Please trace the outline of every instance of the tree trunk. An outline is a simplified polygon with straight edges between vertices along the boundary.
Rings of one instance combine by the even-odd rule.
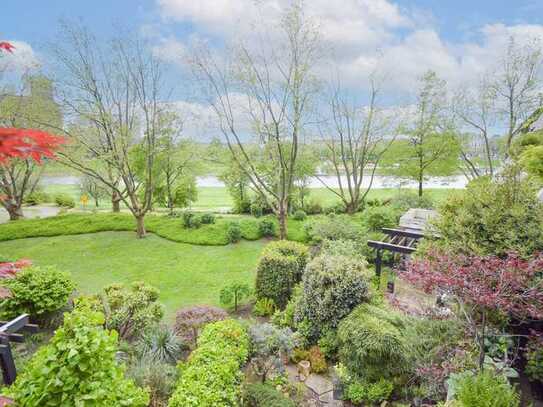
[[[20,219],[24,217],[21,205],[9,204],[5,206],[5,207],[9,215],[10,220],[16,220]]]
[[[99,206],[99,200],[97,196],[95,198],[95,207],[98,208]]]
[[[287,210],[284,203],[281,203],[280,205],[278,217],[279,225],[279,238],[284,241],[287,237]]]
[[[357,202],[351,200],[351,201],[346,204],[345,209],[347,213],[348,214],[352,215],[355,214],[359,206]]]
[[[137,228],[136,230],[138,239],[139,238],[144,238],[146,235],[146,233],[144,221],[144,216],[146,215],[139,215],[137,216],[136,217],[136,223]]]
[[[120,202],[121,200],[117,191],[113,191],[111,201],[112,199],[112,210],[115,214],[116,213],[120,212]]]
[[[422,174],[420,174],[418,182],[419,183],[418,188],[418,196],[421,197],[423,196],[423,178]]]

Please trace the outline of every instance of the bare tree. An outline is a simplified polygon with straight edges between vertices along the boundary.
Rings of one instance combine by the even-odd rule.
[[[312,74],[319,50],[319,37],[317,28],[305,15],[301,2],[296,1],[284,14],[277,32],[273,33],[274,38],[264,34],[259,40],[251,40],[251,46],[242,43],[236,46],[231,54],[233,59],[223,64],[206,49],[198,49],[191,61],[197,75],[205,84],[209,94],[209,102],[217,116],[220,128],[232,156],[249,180],[254,190],[266,201],[278,218],[281,239],[287,238],[287,216],[300,140],[306,126],[310,100],[315,91],[315,80]],[[240,105],[244,110],[240,119]]]
[[[120,198],[136,219],[137,237],[145,237],[144,217],[151,208],[153,191],[155,184],[153,168],[157,150],[156,141],[160,128],[159,117],[163,107],[164,95],[161,64],[148,48],[132,36],[118,37],[103,45],[82,26],[63,23],[62,37],[52,48],[52,53],[60,70],[59,82],[61,86],[60,98],[70,125],[62,129],[73,142],[76,148],[59,153],[60,161],[66,165],[100,181]],[[145,164],[143,174],[137,174],[133,167],[132,153],[136,145],[144,155]]]
[[[363,108],[349,102],[347,97],[337,88],[330,102],[331,118],[331,127],[326,124],[321,132],[325,149],[324,158],[331,166],[337,181],[339,189],[334,188],[322,178],[317,176],[323,185],[341,199],[348,213],[355,213],[364,203],[372,187],[376,170],[381,160],[396,138],[400,128],[397,114],[393,116],[378,106],[379,89],[377,80],[373,76],[370,81],[369,104]],[[367,184],[363,184],[365,179],[369,180]]]
[[[509,155],[513,139],[521,130],[523,123],[540,104],[541,69],[543,62],[543,56],[540,41],[533,41],[524,45],[519,44],[514,38],[510,38],[506,53],[502,58],[495,74],[492,87],[497,99],[499,111],[505,121],[506,129],[506,154]]]
[[[460,145],[460,153],[465,169],[464,173],[470,178],[476,178],[483,175],[488,175],[492,176],[494,173],[494,147],[490,133],[491,129],[495,127],[497,123],[497,114],[496,97],[495,92],[488,80],[482,77],[475,86],[470,86],[460,90],[455,97],[453,101],[453,112],[459,122],[460,128],[467,129],[468,133],[462,139]]]

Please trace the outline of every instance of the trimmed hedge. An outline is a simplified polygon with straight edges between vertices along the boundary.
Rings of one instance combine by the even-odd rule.
[[[176,390],[169,401],[169,407],[213,407],[217,406],[234,407],[238,405],[241,393],[240,385],[243,375],[240,369],[247,358],[249,353],[249,336],[240,322],[232,320],[224,320],[207,325],[198,339],[198,347],[190,356],[188,362],[179,364],[180,376]]]
[[[285,307],[291,295],[293,287],[300,281],[307,261],[308,253],[307,247],[298,243],[286,241],[278,241],[269,244],[264,250],[258,263],[255,292],[257,299],[270,298],[281,309]]]
[[[293,401],[287,398],[280,392],[271,385],[267,384],[250,384],[245,386],[243,394],[243,407],[295,407],[296,405]]]
[[[0,224],[0,241],[5,241],[26,238],[84,234],[108,231],[135,231],[135,221],[132,215],[125,213],[99,213],[95,214],[68,214],[39,219],[26,219]],[[197,229],[183,229],[181,219],[165,216],[147,215],[145,219],[145,226],[147,231],[169,240],[182,243],[201,245],[220,246],[229,244],[228,233],[229,225],[233,222],[228,218],[217,218],[215,223],[203,225]],[[258,220],[249,218],[240,218],[238,223],[241,231],[241,237],[246,240],[253,241],[261,238]],[[302,239],[300,222],[293,221],[289,228],[289,239],[295,240]]]

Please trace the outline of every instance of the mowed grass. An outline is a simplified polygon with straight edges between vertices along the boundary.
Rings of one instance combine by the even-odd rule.
[[[215,211],[233,207],[233,200],[225,187],[198,187],[198,200],[191,205],[191,209]],[[50,184],[43,189],[53,196],[59,193],[64,193],[73,197],[79,209],[84,209],[80,201],[81,196],[81,192],[78,185],[64,185]],[[311,188],[308,200],[314,200],[320,203],[324,207],[332,206],[340,201],[337,195],[325,188]],[[384,189],[372,189],[368,195],[368,199],[379,199],[384,200],[408,193],[417,194],[417,190],[406,188],[401,189],[393,188],[388,188]],[[426,189],[423,193],[437,203],[443,201],[455,189]],[[99,204],[99,209],[111,209],[111,202],[107,199],[100,199]],[[95,208],[94,201],[90,200],[86,209],[91,209]]]
[[[236,281],[247,282],[251,287],[254,283],[255,268],[259,255],[266,242],[261,240],[252,242],[244,241],[234,245],[220,246],[199,246],[173,242],[151,234],[144,239],[137,239],[132,232],[102,232],[92,234],[23,239],[0,242],[0,254],[13,258],[29,258],[37,265],[55,265],[60,269],[70,272],[81,293],[97,293],[105,286],[112,283],[130,283],[136,281],[144,281],[160,289],[160,300],[166,307],[166,319],[173,321],[176,309],[183,306],[197,304],[219,304],[219,292],[225,284]]]

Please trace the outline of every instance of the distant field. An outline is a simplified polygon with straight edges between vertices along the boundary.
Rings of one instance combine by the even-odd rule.
[[[191,207],[197,210],[218,210],[232,207],[233,201],[225,187],[198,187],[198,199]],[[59,193],[65,193],[71,195],[81,209],[80,199],[81,193],[78,185],[49,185],[45,187],[45,191],[53,195]],[[320,202],[324,206],[330,206],[339,201],[338,197],[326,188],[315,188],[310,190],[310,194],[309,199],[314,199]],[[415,194],[417,190],[404,188],[403,189],[391,188],[386,189],[375,189],[370,191],[369,198],[389,199],[400,194],[411,193]],[[446,198],[451,192],[457,190],[449,189],[427,189],[423,193],[438,202]],[[101,209],[107,209],[111,208],[111,201],[102,199],[99,203]],[[94,202],[89,202],[87,208],[94,209]]]

